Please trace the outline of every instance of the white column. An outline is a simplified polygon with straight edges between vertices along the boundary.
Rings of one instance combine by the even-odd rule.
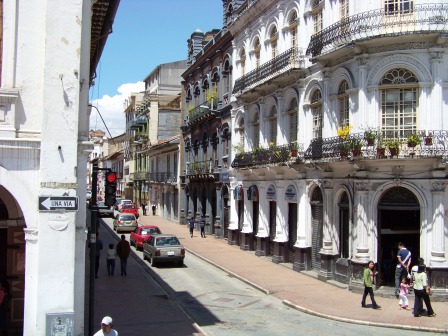
[[[323,226],[323,238],[322,253],[329,254],[333,254],[333,249],[335,245],[331,237],[333,221],[333,212],[332,210],[334,202],[333,197],[333,190],[332,186],[329,181],[323,181],[324,191],[324,196],[325,198],[324,203]]]
[[[359,68],[358,81],[359,90],[358,99],[358,114],[357,112],[358,118],[358,125],[367,125],[368,120],[367,119],[368,113],[367,108],[368,104],[367,93],[367,86],[368,64],[368,55],[361,55],[356,58],[358,62],[358,70]]]
[[[442,130],[443,121],[443,113],[441,113],[443,110],[443,86],[442,88],[443,80],[443,68],[442,64],[443,60],[444,50],[443,48],[434,48],[429,50],[430,56],[431,70],[434,82],[431,94],[430,102],[431,106],[430,111],[440,111],[440,113],[430,113],[431,117],[427,120],[429,129]]]
[[[445,217],[444,200],[446,183],[433,183],[432,196],[433,211],[432,236],[432,243],[430,244],[431,254],[430,260],[431,266],[447,266],[447,262],[445,254],[445,235],[444,231],[445,225]]]
[[[246,233],[252,233],[253,231],[253,217],[252,219],[253,211],[253,201],[250,201],[247,199],[248,189],[252,184],[250,181],[247,185],[247,187],[244,192],[244,204],[243,223],[241,232]]]
[[[275,242],[283,242],[288,241],[288,235],[287,220],[286,215],[288,211],[287,204],[285,197],[285,191],[286,187],[283,185],[277,187],[277,202],[276,229]]]
[[[257,237],[268,237],[269,235],[269,212],[270,210],[269,201],[266,197],[266,186],[263,185],[258,187],[259,195],[259,224],[258,231],[256,234]]]
[[[370,249],[368,243],[368,220],[366,210],[370,201],[368,195],[367,187],[365,183],[356,183],[355,186],[355,191],[356,193],[354,199],[355,200],[353,206],[355,207],[354,220],[355,227],[358,234],[358,238],[356,247],[355,260],[359,262],[368,262],[370,259],[369,253]]]
[[[306,183],[301,183],[303,184],[299,187],[298,194],[300,197],[298,200],[298,221],[297,225],[298,229],[296,246],[303,248],[312,246],[310,243],[312,238],[310,237],[307,244],[307,224],[312,222],[309,216],[310,212],[309,211],[310,207],[308,199],[306,192]]]

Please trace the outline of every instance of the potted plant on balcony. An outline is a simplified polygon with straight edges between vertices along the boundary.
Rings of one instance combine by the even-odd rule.
[[[361,154],[362,145],[363,145],[361,140],[355,138],[350,141],[350,149],[352,153],[353,157],[359,157]]]
[[[423,139],[425,147],[426,146],[432,146],[433,144],[433,133],[431,132],[426,133],[426,131],[422,131],[420,134]]]
[[[422,141],[420,137],[417,133],[410,133],[407,138],[407,143],[408,147],[413,148],[414,148],[418,145],[422,143]]]
[[[206,99],[209,104],[210,102],[210,105],[212,109],[216,109],[217,107],[218,98],[218,94],[216,90],[209,90],[206,95]]]
[[[290,144],[291,156],[293,157],[297,157],[298,155],[298,143],[296,142],[294,142]]]
[[[399,139],[391,138],[385,141],[386,146],[388,149],[390,153],[391,157],[396,156],[398,156],[400,150],[401,142]]]
[[[352,128],[352,126],[348,124],[349,125],[342,126],[338,128],[337,135],[343,140],[347,140],[349,137],[350,131]]]
[[[349,141],[344,141],[340,143],[339,143],[338,147],[339,151],[339,156],[340,154],[341,159],[345,159],[347,158],[349,153],[351,149],[351,145]]]
[[[385,152],[386,146],[385,142],[381,136],[378,137],[376,152],[377,157],[383,158],[384,156],[385,158]]]
[[[377,132],[373,128],[369,127],[364,130],[364,139],[366,140],[367,144],[367,146],[373,146],[377,137]]]

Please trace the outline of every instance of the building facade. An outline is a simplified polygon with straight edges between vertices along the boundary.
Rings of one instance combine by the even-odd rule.
[[[230,203],[229,180],[231,129],[230,120],[232,80],[232,38],[225,25],[225,20],[223,29],[204,33],[198,30],[193,33],[188,41],[188,59],[187,68],[183,75],[183,105],[182,148],[181,165],[183,169],[181,177],[182,194],[181,223],[186,224],[189,218],[194,217],[198,220],[200,216],[205,216],[205,233],[220,238],[227,237],[230,211]]]
[[[334,279],[355,288],[362,286],[362,270],[369,260],[377,262],[383,284],[393,286],[393,253],[399,240],[405,242],[412,253],[414,264],[418,256],[424,258],[436,298],[446,299],[447,264],[446,157],[448,93],[447,54],[447,21],[448,7],[444,1],[379,0],[375,1],[287,1],[259,0],[245,2],[235,13],[228,29],[233,35],[233,71],[235,80],[232,107],[232,160],[231,185],[232,201],[230,227],[232,233],[229,241],[262,255],[270,255],[274,262],[291,262],[295,271],[314,270],[323,281]]]
[[[141,103],[136,105],[132,114],[134,119],[127,118],[127,126],[132,134],[129,139],[129,146],[133,154],[133,163],[134,167],[133,178],[133,201],[139,205],[144,199],[149,205],[155,203],[158,213],[170,219],[178,218],[178,197],[177,177],[174,181],[171,173],[178,170],[178,149],[170,147],[169,153],[164,153],[168,144],[175,144],[173,137],[177,136],[181,125],[180,120],[180,107],[181,91],[180,87],[181,75],[185,68],[187,61],[178,61],[159,65],[144,79],[145,87]],[[171,177],[163,187],[158,184],[162,182],[159,174],[164,174]],[[159,152],[160,145],[166,148]]]
[[[48,0],[43,5],[32,1],[18,1],[6,0],[0,2],[0,9],[2,16],[0,31],[1,36],[0,137],[0,261],[0,280],[9,287],[11,294],[10,310],[7,319],[9,335],[44,335],[57,334],[63,327],[65,334],[84,335],[85,299],[86,199],[86,176],[88,155],[93,147],[89,139],[89,123],[88,90],[95,76],[95,71],[120,1],[109,0],[66,2]],[[68,204],[52,200],[62,197]]]

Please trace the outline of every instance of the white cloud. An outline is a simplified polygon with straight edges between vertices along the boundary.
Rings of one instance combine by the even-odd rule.
[[[126,125],[124,111],[124,101],[129,98],[129,95],[133,92],[139,92],[144,91],[144,82],[140,82],[134,83],[130,83],[122,84],[117,90],[119,93],[113,96],[105,95],[102,98],[94,100],[90,103],[94,106],[97,107],[101,114],[107,127],[112,135],[114,137],[125,132],[125,127]],[[108,138],[110,136],[95,108],[92,108],[90,119],[90,125],[89,129],[95,130],[102,129]]]

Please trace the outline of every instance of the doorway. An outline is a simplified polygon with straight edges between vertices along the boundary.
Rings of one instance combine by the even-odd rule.
[[[380,277],[383,286],[394,286],[394,278],[396,263],[397,248],[398,242],[402,242],[412,254],[411,267],[416,264],[417,259],[420,255],[420,205],[417,199],[413,193],[407,189],[402,187],[394,187],[387,191],[382,197],[378,205],[378,230],[379,234],[378,243],[378,261]]]

